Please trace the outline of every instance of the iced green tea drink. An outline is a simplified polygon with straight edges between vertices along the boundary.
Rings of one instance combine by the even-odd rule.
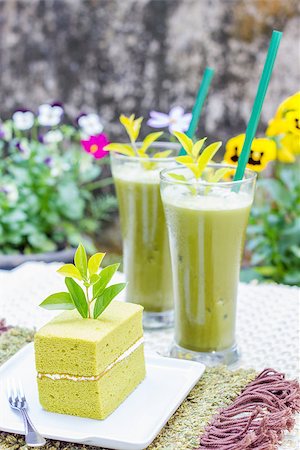
[[[172,172],[188,174],[187,168],[182,167],[177,169],[162,171],[162,195],[168,226],[172,261],[175,309],[175,343],[172,351],[175,356],[184,356],[203,361],[208,364],[215,364],[220,362],[231,363],[237,359],[237,351],[235,335],[237,290],[246,229],[254,192],[255,176],[251,171],[246,171],[245,180],[238,182],[228,182],[208,183],[202,180],[186,181],[177,181],[169,176]],[[217,163],[206,170],[215,171],[221,167]]]
[[[176,165],[173,157],[159,159],[149,158],[146,164],[139,158],[129,157],[112,152],[111,157],[112,170],[118,199],[123,245],[124,270],[128,284],[126,294],[127,300],[144,305],[144,325],[150,329],[173,325],[173,295],[171,266],[169,244],[164,212],[160,192],[160,170]],[[175,154],[178,149],[178,144],[154,143],[153,147],[164,149],[173,147]]]

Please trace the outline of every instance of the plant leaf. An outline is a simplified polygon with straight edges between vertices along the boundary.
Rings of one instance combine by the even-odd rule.
[[[145,160],[145,157],[144,160],[142,163],[143,168],[146,170],[153,170],[157,165],[158,164],[152,161],[149,161]]]
[[[145,153],[151,145],[154,142],[164,133],[162,132],[155,132],[147,135],[145,139],[144,138],[143,143],[139,150],[140,152]]]
[[[187,181],[186,177],[182,176],[184,175],[176,174],[171,174],[173,173],[169,174],[170,177],[176,179],[174,180],[183,181]]]
[[[135,118],[135,116],[133,113],[132,115],[128,117],[123,114],[121,114],[119,118],[121,124],[125,127],[126,131],[129,126],[130,128]]]
[[[101,295],[97,298],[94,307],[94,311],[93,313],[94,319],[97,319],[99,316],[106,308],[115,297],[126,287],[126,283],[120,283],[118,284],[112,285],[105,289]]]
[[[64,276],[69,277],[75,278],[79,280],[82,280],[82,278],[81,274],[78,269],[74,264],[65,264],[60,268],[56,271],[60,274]]]
[[[87,318],[88,316],[88,307],[87,300],[85,296],[84,292],[80,286],[71,278],[66,277],[68,278],[65,279],[65,283],[71,296],[72,300],[78,311],[83,318]]]
[[[207,138],[208,137],[204,137],[204,138],[198,141],[193,145],[192,152],[192,156],[196,159],[198,157],[201,150]]]
[[[76,268],[78,269],[84,280],[85,279],[87,278],[87,257],[86,252],[82,244],[79,244],[79,245],[75,253],[74,260]]]
[[[140,158],[143,158],[146,159],[150,157],[145,153],[139,149],[138,148],[137,153]]]
[[[215,183],[221,180],[225,175],[229,174],[232,170],[233,169],[224,168],[220,168],[222,169],[218,169],[215,173],[211,175],[208,179],[209,182]]]
[[[197,164],[194,162],[192,156],[186,155],[185,155],[177,158],[176,157],[176,161],[182,164],[186,167],[192,171],[196,178],[197,178],[201,175],[199,175],[200,171]]]
[[[100,252],[91,256],[88,261],[88,270],[90,275],[96,274],[98,271],[100,267],[102,261],[105,255],[105,253],[100,253]]]
[[[123,113],[120,117],[120,121],[125,128],[128,135],[129,135],[131,142],[135,142],[139,135],[141,124],[143,120],[143,117],[142,117],[135,119],[135,115],[133,113],[130,117],[126,117]]]
[[[203,171],[208,163],[213,157],[222,145],[222,142],[219,141],[211,144],[203,150],[197,161],[197,164],[200,172],[199,177],[203,172]]]
[[[70,310],[75,309],[75,306],[73,302],[70,294],[66,292],[58,292],[47,297],[39,306],[49,310]]]
[[[135,156],[135,154],[133,148],[128,144],[114,143],[110,143],[104,147],[104,150],[109,151],[114,151],[118,153],[123,154],[127,156]]]
[[[158,151],[155,155],[154,153],[154,158],[167,158],[172,152],[172,150],[167,150],[159,152]]]
[[[95,274],[93,274],[92,276],[91,274],[90,280],[91,284],[95,284],[99,279],[99,275]]]
[[[99,281],[93,285],[93,298],[99,297],[102,293],[118,269],[120,265],[119,263],[118,263],[107,266],[106,268],[102,269],[99,275]]]
[[[194,160],[193,160],[192,156],[186,155],[182,155],[184,156],[180,156],[176,158],[176,161],[184,165],[194,164]]]
[[[136,141],[139,135],[140,130],[142,121],[143,121],[143,117],[142,117],[135,119],[133,122],[133,128],[132,132],[133,140]]]
[[[273,266],[260,266],[255,268],[256,272],[264,276],[271,276],[276,274],[277,270],[277,268]]]
[[[183,148],[184,148],[188,155],[192,156],[193,142],[187,135],[181,132],[176,131],[172,134],[174,134],[181,144]]]

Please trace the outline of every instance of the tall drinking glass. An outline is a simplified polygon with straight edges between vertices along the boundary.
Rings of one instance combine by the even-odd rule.
[[[238,351],[235,338],[237,291],[239,279],[240,265],[243,250],[246,228],[254,194],[256,174],[246,169],[243,181],[211,183],[193,178],[190,171],[185,166],[161,172],[161,190],[169,234],[172,265],[175,308],[175,341],[171,350],[172,356],[197,360],[209,365],[215,365],[221,363],[230,364],[238,360]],[[204,180],[208,172],[212,173],[226,165],[215,164],[208,166],[204,174]],[[184,175],[187,181],[182,181],[173,178],[171,174]]]
[[[161,328],[173,325],[174,315],[172,279],[169,244],[164,212],[160,192],[160,171],[176,165],[175,158],[179,148],[178,144],[163,143],[157,142],[150,147],[158,151],[173,149],[173,157],[159,158],[150,157],[146,160],[136,157],[126,156],[115,153],[111,153],[112,172],[115,184],[118,199],[123,245],[124,270],[128,284],[126,292],[126,300],[141,304],[144,308],[144,326],[148,328]]]

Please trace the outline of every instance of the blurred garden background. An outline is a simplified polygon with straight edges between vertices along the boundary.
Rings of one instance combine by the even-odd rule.
[[[187,114],[191,111],[202,74],[206,66],[212,66],[216,72],[199,124],[198,136],[223,140],[225,160],[229,162],[233,151],[237,152],[250,114],[272,29],[283,30],[283,37],[263,109],[252,160],[253,166],[260,166],[257,194],[248,232],[243,274],[243,280],[259,279],[300,285],[300,179],[299,175],[300,129],[300,98],[298,93],[300,83],[300,5],[294,0],[19,0],[0,0],[0,74],[1,86],[0,123],[0,265],[7,268],[19,261],[19,255],[47,254],[72,248],[82,240],[90,250],[108,248],[117,254],[122,252],[116,203],[108,159],[92,150],[93,145],[102,145],[108,140],[121,140],[125,138],[118,119],[121,113],[128,115],[134,113],[145,118],[141,134],[150,132],[146,124],[152,110],[168,114],[174,106],[180,106]]]

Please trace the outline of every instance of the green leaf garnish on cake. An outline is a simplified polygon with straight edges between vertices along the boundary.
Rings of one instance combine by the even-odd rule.
[[[64,310],[76,309],[83,318],[92,318],[97,319],[114,298],[125,288],[126,283],[119,283],[111,286],[107,286],[118,269],[120,264],[115,264],[108,266],[100,271],[102,262],[106,253],[97,253],[93,255],[88,259],[86,252],[82,244],[80,244],[77,249],[74,258],[74,264],[66,264],[59,269],[58,273],[66,277],[65,282],[68,292],[60,292],[49,296],[39,305],[43,308],[53,310]],[[81,285],[77,283],[81,281]]]
[[[146,160],[149,158],[148,150],[152,150],[151,156],[155,158],[167,158],[172,152],[172,150],[168,150],[153,152],[153,147],[150,146],[162,136],[163,132],[154,132],[147,135],[143,141],[137,142],[140,134],[140,130],[143,119],[143,117],[136,118],[133,113],[129,118],[124,115],[120,115],[120,122],[124,127],[130,140],[130,144],[116,143],[111,143],[104,147],[104,150],[116,152],[130,157],[138,157],[144,160],[142,165],[147,169],[151,169],[155,167],[155,163]]]
[[[35,335],[34,343],[38,390],[40,403],[48,411],[96,419],[104,419],[117,408],[145,377],[145,368],[142,321],[142,306],[136,304],[114,300],[116,296],[125,287],[125,283],[109,284],[120,264],[114,264],[100,270],[105,253],[97,253],[88,259],[84,247],[80,244],[74,258],[74,264],[65,264],[57,272],[64,276],[66,285],[68,291],[55,293],[46,298],[40,305],[47,309],[65,310],[40,329]]]

